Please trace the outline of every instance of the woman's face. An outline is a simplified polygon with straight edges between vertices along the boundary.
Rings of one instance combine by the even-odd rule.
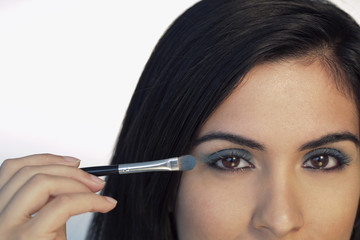
[[[358,142],[359,136],[359,120],[356,106],[353,100],[337,90],[334,80],[319,62],[308,63],[293,61],[262,64],[253,68],[243,81],[209,118],[200,130],[196,143],[190,153],[197,158],[197,165],[194,170],[183,173],[175,211],[179,238],[183,240],[198,239],[247,239],[291,239],[348,240],[351,234],[359,200],[360,186],[360,171]]]

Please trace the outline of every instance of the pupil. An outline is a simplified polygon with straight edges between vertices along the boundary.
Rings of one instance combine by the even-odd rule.
[[[223,159],[222,158],[222,163],[224,167],[229,168],[233,168],[237,166],[238,166],[238,165],[240,161],[241,160],[235,157],[227,157]]]
[[[323,168],[327,166],[325,165],[327,165],[329,161],[329,157],[325,155],[325,157],[323,154],[322,156],[318,156],[313,158],[311,161],[312,165],[316,168]]]

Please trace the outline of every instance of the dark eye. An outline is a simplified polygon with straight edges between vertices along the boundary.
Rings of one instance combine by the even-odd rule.
[[[238,170],[250,168],[254,168],[255,167],[253,163],[251,161],[251,156],[249,152],[241,149],[226,149],[214,153],[209,156],[209,161],[210,161],[209,165],[222,170]]]
[[[350,162],[350,160],[346,155],[339,151],[335,149],[323,148],[325,149],[317,149],[312,151],[305,156],[305,160],[302,165],[302,167],[307,168],[318,170],[331,170],[336,169],[342,167]]]
[[[330,169],[338,166],[339,164],[337,160],[333,157],[326,155],[319,155],[321,156],[316,156],[304,162],[303,167],[306,167],[316,169]]]
[[[241,158],[233,156],[234,157],[229,156],[228,157],[222,158],[215,162],[215,165],[223,169],[232,169],[249,168],[253,168],[253,165],[245,160]]]

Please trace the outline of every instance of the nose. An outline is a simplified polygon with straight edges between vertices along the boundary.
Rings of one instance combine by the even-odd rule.
[[[271,236],[271,239],[280,239],[292,235],[290,234],[299,231],[304,223],[301,208],[301,202],[297,196],[299,194],[294,183],[291,179],[291,177],[286,177],[286,174],[279,174],[264,181],[264,182],[258,196],[256,208],[252,217],[252,223],[253,227],[264,234],[264,236]]]

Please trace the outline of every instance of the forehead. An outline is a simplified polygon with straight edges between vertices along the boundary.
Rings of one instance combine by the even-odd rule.
[[[359,124],[356,105],[352,99],[339,92],[333,79],[319,62],[315,61],[309,64],[294,60],[266,63],[255,66],[232,93],[215,111],[209,118],[201,129],[200,135],[215,131],[225,131],[262,139],[275,134],[280,135],[284,138],[305,138],[310,135],[321,136],[330,132],[343,131],[349,131],[358,136],[359,130]]]

